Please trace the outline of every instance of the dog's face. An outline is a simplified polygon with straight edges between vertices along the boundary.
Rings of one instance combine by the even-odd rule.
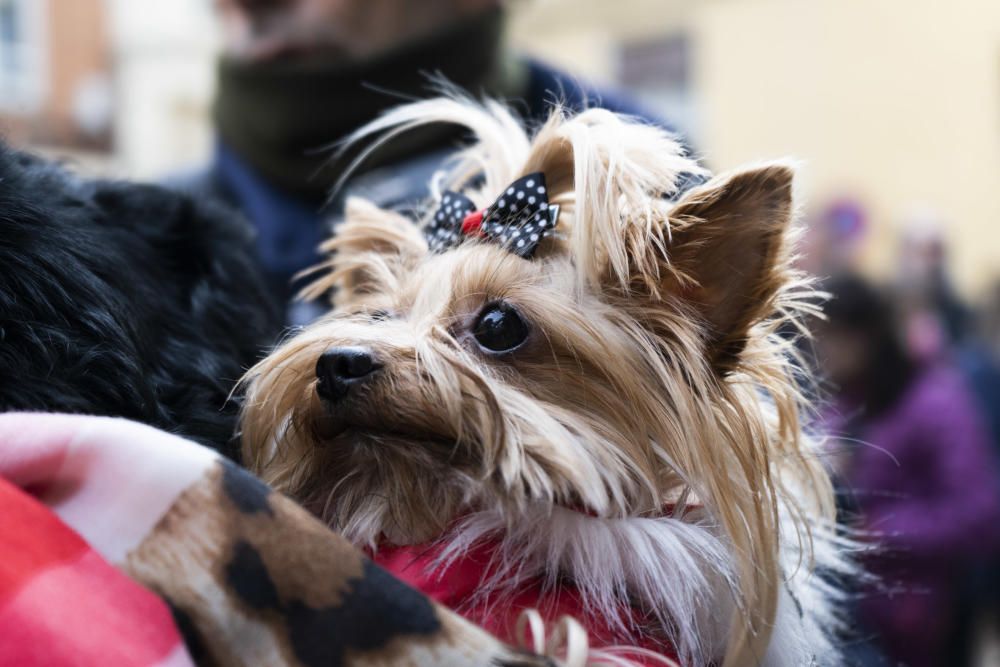
[[[668,517],[691,534],[709,537],[728,553],[724,567],[743,618],[729,636],[729,655],[746,657],[766,642],[782,579],[780,553],[788,545],[807,555],[803,529],[832,510],[829,482],[800,437],[798,385],[787,357],[791,342],[777,330],[795,319],[810,292],[791,267],[792,171],[780,164],[743,170],[676,195],[680,174],[700,170],[665,132],[594,109],[569,119],[556,115],[530,139],[503,111],[448,100],[414,104],[373,125],[376,130],[443,120],[468,125],[480,142],[458,157],[443,181],[452,187],[477,183],[464,191],[474,210],[499,199],[516,177],[539,172],[545,176],[549,205],[559,206],[559,217],[528,259],[488,238],[462,238],[458,246],[431,251],[422,229],[401,216],[359,200],[349,201],[344,222],[324,248],[331,256],[305,297],[335,296],[331,314],[294,336],[248,373],[242,433],[246,463],[273,485],[300,500],[359,545],[417,543],[462,529],[478,516],[523,536],[527,522],[545,532],[545,513],[578,517]],[[560,546],[534,538],[558,569]],[[432,231],[437,214],[429,210],[423,226]],[[582,555],[578,567],[600,566]]]
[[[506,508],[513,519],[526,503],[558,504],[605,516],[654,515],[689,486],[701,503],[732,484],[711,473],[760,465],[762,443],[727,443],[734,437],[768,439],[738,415],[726,416],[740,392],[726,381],[752,345],[752,327],[770,315],[784,279],[783,241],[791,211],[791,173],[786,167],[767,167],[712,181],[673,203],[651,197],[644,212],[620,210],[614,220],[601,220],[583,210],[571,178],[553,191],[564,207],[557,236],[544,239],[535,257],[527,260],[494,243],[470,240],[447,252],[431,253],[420,231],[409,220],[354,200],[338,234],[327,246],[331,271],[314,285],[313,296],[337,288],[334,312],[290,340],[250,373],[251,389],[243,430],[249,461],[271,482],[299,497],[354,540],[371,543],[382,537],[404,544],[439,535],[458,514],[485,506]]]
[[[667,471],[651,457],[643,393],[662,390],[647,334],[630,317],[577,283],[573,265],[566,256],[528,261],[488,243],[472,243],[450,252],[427,256],[410,266],[396,265],[384,281],[371,281],[360,291],[342,292],[335,313],[302,333],[275,354],[282,360],[257,382],[275,378],[275,391],[288,396],[294,438],[276,439],[278,449],[303,437],[310,463],[307,497],[316,492],[329,519],[352,535],[372,540],[380,530],[405,543],[438,534],[456,513],[476,503],[545,501],[589,508],[604,515],[657,508],[651,494],[662,488],[632,484],[633,480],[654,480]],[[382,269],[393,263],[373,256],[367,259]]]

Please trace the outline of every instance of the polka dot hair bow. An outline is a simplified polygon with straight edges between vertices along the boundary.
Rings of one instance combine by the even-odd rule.
[[[498,243],[517,255],[526,258],[532,256],[538,244],[555,226],[559,211],[559,205],[549,205],[544,174],[536,171],[517,180],[508,187],[491,206],[478,211],[472,201],[460,193],[445,190],[439,207],[426,231],[430,248],[433,252],[442,252],[459,244],[464,236],[479,236]]]

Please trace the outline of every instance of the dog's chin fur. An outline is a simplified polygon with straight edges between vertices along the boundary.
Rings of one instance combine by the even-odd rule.
[[[533,578],[553,587],[564,576],[576,583],[588,609],[621,624],[623,631],[667,637],[685,664],[767,665],[835,664],[836,590],[822,575],[848,572],[843,545],[834,535],[831,484],[799,422],[803,408],[788,331],[811,305],[808,283],[791,268],[792,170],[772,164],[717,178],[684,194],[673,192],[682,174],[702,172],[663,131],[594,109],[570,119],[558,113],[530,139],[503,108],[445,99],[405,107],[376,122],[366,133],[439,121],[464,123],[479,139],[437,183],[464,190],[481,207],[522,173],[545,172],[550,201],[562,206],[556,236],[544,240],[531,261],[474,238],[442,254],[429,254],[421,232],[401,216],[354,199],[337,236],[323,247],[332,256],[306,297],[336,292],[333,313],[289,339],[248,373],[242,427],[246,461],[266,480],[300,500],[361,546],[440,541],[443,566],[485,538],[498,541],[496,573],[481,588],[489,595],[502,594]],[[376,377],[331,407],[318,398],[314,368],[321,353],[336,346],[366,346],[383,366]],[[490,354],[476,343],[472,326],[484,306],[502,300],[518,311],[530,328],[524,343],[506,354]],[[651,625],[632,629],[622,610],[632,603],[645,611]]]

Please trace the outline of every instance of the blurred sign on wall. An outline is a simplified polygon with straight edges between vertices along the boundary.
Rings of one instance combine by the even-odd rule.
[[[699,131],[695,102],[691,82],[691,40],[686,32],[674,32],[658,37],[623,41],[618,51],[617,82],[639,100],[641,104],[668,119],[673,126],[682,129],[689,139],[697,141]]]

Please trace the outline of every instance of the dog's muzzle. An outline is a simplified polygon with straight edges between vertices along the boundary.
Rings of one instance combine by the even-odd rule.
[[[316,364],[317,394],[326,401],[336,402],[345,398],[353,388],[359,387],[372,379],[382,367],[370,350],[362,347],[335,347],[327,350],[319,357]]]

